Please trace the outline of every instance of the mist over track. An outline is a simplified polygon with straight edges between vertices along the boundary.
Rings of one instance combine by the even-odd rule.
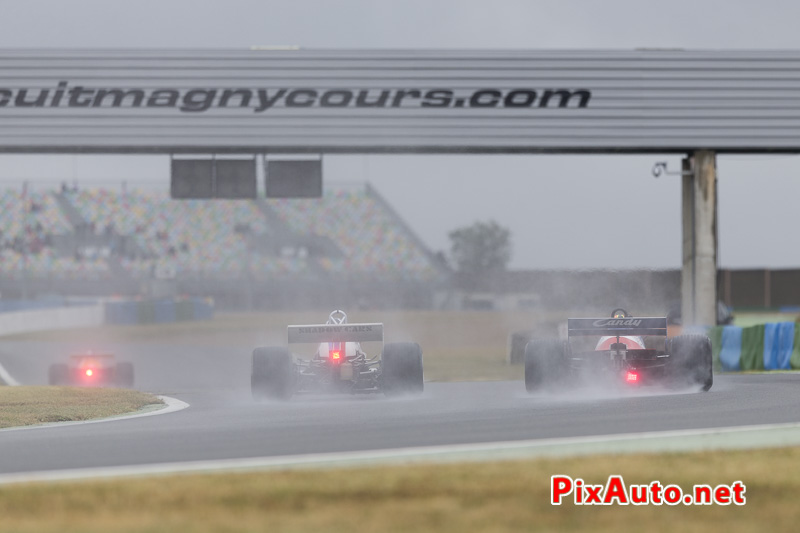
[[[645,389],[617,395],[600,389],[554,395],[527,395],[522,381],[442,383],[428,383],[422,397],[388,399],[380,395],[336,396],[319,395],[299,396],[288,402],[254,403],[249,392],[250,352],[238,348],[227,351],[212,347],[147,344],[104,345],[120,359],[135,363],[137,388],[189,402],[191,408],[163,416],[0,434],[0,473],[29,472],[66,469],[384,449],[449,444],[475,443],[766,424],[800,421],[800,374],[717,375],[712,391],[704,394]],[[0,342],[0,362],[21,384],[45,384],[48,364],[63,360],[71,347],[55,342]]]

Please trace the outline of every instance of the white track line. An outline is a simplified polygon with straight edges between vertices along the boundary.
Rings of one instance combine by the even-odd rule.
[[[6,370],[0,362],[0,381],[4,382],[8,386],[18,386],[21,384],[12,377]]]
[[[151,410],[130,413],[103,418],[78,421],[55,422],[36,425],[13,427],[0,429],[0,433],[14,431],[25,431],[43,429],[51,429],[77,425],[82,425],[117,421],[166,414],[179,411],[188,408],[189,404],[178,399],[166,396],[156,396],[165,403],[165,407],[158,407]]]
[[[681,451],[789,446],[800,444],[800,423],[624,434],[599,436],[422,447],[382,450],[235,459],[184,462],[5,474],[0,474],[0,485],[18,483],[79,480],[178,474],[331,468],[395,464],[507,460],[540,457],[557,457],[612,453],[673,452]]]

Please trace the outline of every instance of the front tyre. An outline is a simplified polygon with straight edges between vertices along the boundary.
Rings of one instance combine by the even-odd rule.
[[[296,374],[294,360],[288,349],[281,347],[261,347],[255,349],[252,356],[251,389],[253,398],[257,400],[274,399],[287,400],[295,393]]]
[[[670,355],[673,381],[677,385],[699,386],[704,393],[713,386],[712,353],[711,341],[706,335],[682,335],[669,339],[668,351]]]
[[[567,342],[557,339],[532,339],[525,347],[525,385],[528,392],[542,391],[545,387],[554,385],[563,380],[565,374]]]
[[[416,343],[407,343],[389,343],[384,345],[381,361],[381,390],[388,396],[406,394],[420,394],[424,391],[422,348]]]

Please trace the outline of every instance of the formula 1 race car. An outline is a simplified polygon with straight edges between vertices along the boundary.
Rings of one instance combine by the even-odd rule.
[[[314,344],[316,349],[310,359],[298,358],[286,347],[261,347],[254,350],[252,357],[251,388],[254,399],[287,399],[298,392],[336,392],[359,393],[382,392],[387,395],[410,394],[423,392],[423,373],[422,352],[419,344],[408,342],[383,344],[383,324],[377,323],[348,324],[345,312],[337,309],[331,313],[325,325],[288,326],[288,344]],[[380,354],[369,357],[362,348],[362,343],[380,343],[382,349]]]
[[[116,362],[113,354],[96,354],[89,353],[71,355],[67,364],[59,363],[51,365],[49,369],[49,385],[65,385],[91,387],[113,387],[132,388],[134,384],[134,369],[132,364],[128,362]]]
[[[527,391],[537,391],[547,387],[560,386],[586,381],[603,381],[630,386],[657,384],[673,387],[696,387],[707,392],[713,383],[711,342],[706,335],[684,335],[667,338],[667,318],[632,317],[623,309],[615,309],[610,318],[568,318],[567,340],[549,339],[532,339],[525,348],[525,382]]]

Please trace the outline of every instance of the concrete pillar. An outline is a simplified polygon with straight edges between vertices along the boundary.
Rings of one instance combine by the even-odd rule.
[[[684,173],[694,171],[682,177],[683,261],[681,291],[682,295],[682,319],[684,326],[711,326],[716,324],[717,288],[717,222],[716,157],[714,151],[700,150],[693,153],[691,157],[683,160],[682,166]]]
[[[682,323],[687,325],[693,323],[694,317],[695,272],[694,253],[694,236],[693,232],[694,224],[693,195],[694,177],[692,173],[692,157],[687,157],[682,160],[681,168],[682,172],[682,265],[681,288],[681,311]]]

